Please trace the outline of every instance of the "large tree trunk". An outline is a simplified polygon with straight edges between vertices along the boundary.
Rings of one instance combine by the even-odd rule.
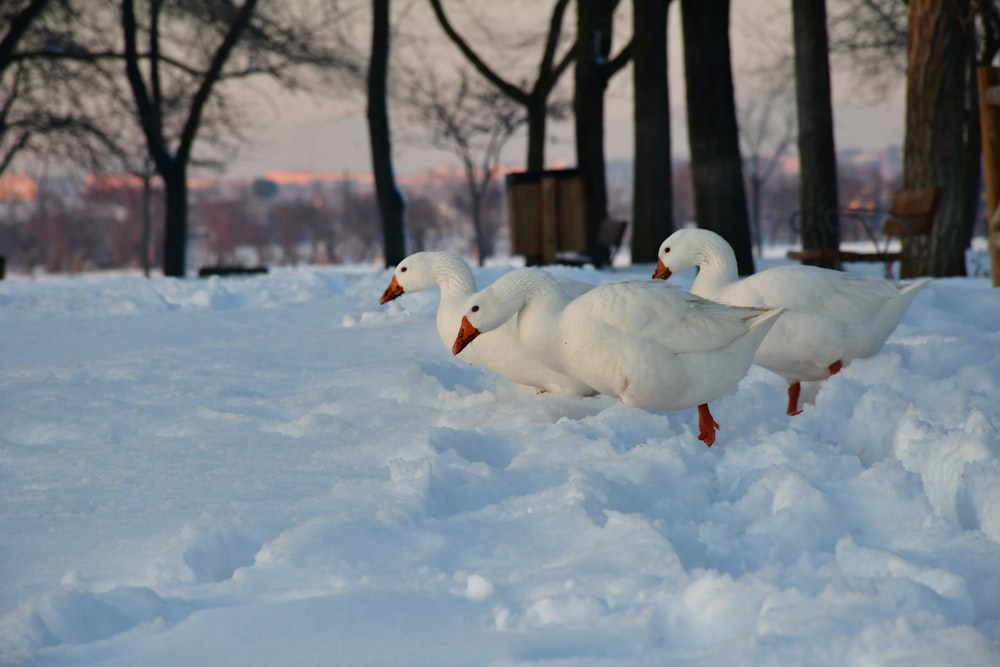
[[[743,276],[754,272],[753,255],[737,123],[729,44],[729,0],[681,0],[689,141],[696,216],[699,226],[717,232],[731,244],[736,254],[739,273]]]
[[[390,41],[389,22],[390,0],[373,0],[373,26],[370,62],[367,85],[368,100],[367,115],[376,194],[382,222],[385,262],[386,267],[394,266],[407,256],[405,220],[405,200],[396,183],[392,158],[391,137],[387,105],[386,80],[389,61]]]
[[[939,186],[943,188],[941,203],[931,241],[904,241],[904,258],[912,258],[901,266],[901,277],[965,275],[964,254],[973,220],[969,218],[963,179],[973,177],[963,168],[967,140],[978,135],[967,131],[966,92],[970,84],[967,78],[969,51],[974,42],[973,24],[969,17],[970,0],[909,0],[907,91],[903,183],[905,188]]]
[[[671,144],[667,52],[667,20],[670,0],[633,0],[634,36],[633,70],[634,82],[634,167],[633,216],[631,246],[632,263],[655,263],[659,244],[673,231],[672,196]]]
[[[619,54],[611,58],[614,12],[619,0],[578,0],[576,57],[574,103],[578,167],[583,173],[588,254],[596,267],[601,268],[610,264],[610,249],[600,243],[600,229],[608,214],[604,145],[604,93],[610,78],[632,59],[633,42],[629,43]]]
[[[607,80],[601,71],[599,61],[606,61],[610,50],[610,32],[600,30],[598,5],[601,0],[578,0],[578,36],[575,75],[574,110],[578,166],[583,172],[588,254],[596,267],[601,268],[610,262],[609,251],[598,244],[598,231],[607,214],[607,201],[604,144],[604,94]]]
[[[825,0],[792,0],[793,18],[799,156],[800,160],[800,213],[801,240],[804,249],[822,249],[835,250],[839,247],[838,188],[830,78],[828,41]],[[837,268],[836,260],[817,264]]]

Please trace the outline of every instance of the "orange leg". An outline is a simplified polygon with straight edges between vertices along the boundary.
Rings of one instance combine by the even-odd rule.
[[[794,382],[789,384],[788,391],[788,398],[787,415],[792,416],[798,415],[802,411],[798,408],[798,404],[801,391],[801,386],[800,382]]]
[[[788,400],[787,415],[792,416],[802,413],[798,405],[801,390],[801,386],[800,382],[795,382],[789,384],[788,393]],[[843,367],[842,361],[838,360],[829,365],[828,369],[831,375],[834,375],[841,371]]]
[[[715,421],[710,412],[707,404],[702,404],[698,406],[699,422],[699,434],[698,439],[703,441],[710,448],[715,441],[715,430],[721,427]]]

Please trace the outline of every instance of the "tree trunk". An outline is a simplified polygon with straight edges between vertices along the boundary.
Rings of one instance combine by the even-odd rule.
[[[903,185],[907,188],[939,186],[943,188],[941,202],[931,241],[904,241],[904,258],[913,258],[903,262],[900,277],[965,275],[964,253],[968,243],[968,233],[973,221],[969,219],[963,184],[963,165],[968,137],[966,99],[969,50],[974,42],[972,23],[969,19],[969,0],[909,0],[906,126],[904,145]]]
[[[165,195],[165,228],[163,270],[164,276],[183,277],[187,275],[186,257],[188,222],[186,164],[175,160],[170,162],[169,167],[160,166],[160,174],[163,180]]]
[[[578,165],[583,175],[588,254],[596,267],[600,268],[608,264],[610,258],[607,249],[600,249],[598,241],[598,231],[607,214],[607,203],[605,161],[603,142],[604,134],[604,94],[606,81],[601,74],[598,61],[607,59],[610,39],[602,39],[598,23],[598,0],[578,0],[578,36],[575,75],[574,108]]]
[[[839,246],[838,190],[831,93],[825,0],[792,0],[799,157],[800,161],[800,210],[801,240],[804,249],[823,249],[836,250]],[[838,269],[836,261],[816,263]]]
[[[656,261],[659,244],[673,231],[672,200],[671,141],[667,54],[667,20],[670,0],[633,0],[634,40],[633,68],[634,86],[634,174],[633,211],[631,253],[633,263],[648,263]]]
[[[761,203],[763,187],[763,180],[757,173],[756,168],[750,178],[750,186],[751,218],[753,241],[757,251],[757,257],[760,258],[763,253],[763,237]]]
[[[969,48],[967,54],[967,78],[968,104],[966,110],[966,124],[965,141],[963,149],[963,168],[961,186],[961,208],[960,219],[966,223],[959,233],[949,240],[955,244],[953,248],[949,242],[942,243],[943,252],[935,253],[935,258],[942,260],[941,269],[944,275],[963,276],[967,274],[965,255],[965,250],[970,247],[980,204],[980,195],[983,182],[982,153],[983,132],[979,112],[979,97],[975,48]]]
[[[981,145],[981,155],[983,185],[986,207],[985,212],[989,262],[993,287],[1000,287],[1000,221],[995,219],[995,214],[1000,203],[1000,109],[984,98],[987,89],[1000,84],[1000,68],[990,65],[979,64],[976,75],[977,83],[977,95],[979,106],[979,138]]]
[[[542,171],[545,167],[545,143],[547,120],[547,112],[546,101],[544,97],[531,96],[525,107],[527,113],[528,137],[526,170],[530,172]]]
[[[152,214],[151,210],[152,198],[152,175],[148,168],[142,175],[143,187],[141,205],[141,221],[142,225],[141,244],[141,260],[144,276],[148,278],[151,272],[151,266],[150,249],[152,230]]]
[[[632,41],[614,58],[610,57],[613,33],[613,15],[619,0],[578,0],[576,58],[574,104],[578,166],[583,174],[588,253],[595,267],[602,268],[610,264],[610,250],[599,242],[600,228],[608,215],[604,146],[604,93],[610,78],[630,61],[633,47]]]
[[[368,102],[367,113],[373,172],[379,209],[382,222],[385,262],[386,267],[395,266],[407,256],[405,220],[405,200],[395,180],[387,103],[386,80],[389,63],[390,39],[390,0],[373,0],[373,26],[370,62],[367,85]]]
[[[470,183],[470,206],[476,246],[477,260],[478,266],[484,266],[485,258],[492,254],[492,245],[489,238],[485,232],[482,217],[482,197],[475,191],[476,185]]]
[[[696,216],[699,226],[717,232],[731,244],[736,254],[739,273],[746,276],[754,271],[753,256],[737,123],[729,44],[729,0],[681,0],[689,141]]]

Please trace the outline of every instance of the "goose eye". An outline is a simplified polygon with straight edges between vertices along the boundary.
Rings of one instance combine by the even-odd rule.
[[[400,273],[405,272],[408,270],[407,267],[403,266],[404,267],[400,267]]]
[[[477,305],[475,305],[471,308],[471,312],[473,312],[474,313],[479,311],[480,309],[481,308]]]
[[[671,251],[670,247],[668,247],[663,249],[663,254],[667,254]]]

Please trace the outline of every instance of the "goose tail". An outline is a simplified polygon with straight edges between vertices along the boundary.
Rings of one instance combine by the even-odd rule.
[[[916,280],[908,284],[901,286],[899,294],[903,297],[908,297],[912,299],[920,290],[930,282],[931,278],[921,278],[923,279]]]
[[[760,314],[756,315],[750,325],[751,330],[763,328],[762,334],[766,334],[775,323],[780,316],[788,310],[784,306],[770,309],[761,309]]]

